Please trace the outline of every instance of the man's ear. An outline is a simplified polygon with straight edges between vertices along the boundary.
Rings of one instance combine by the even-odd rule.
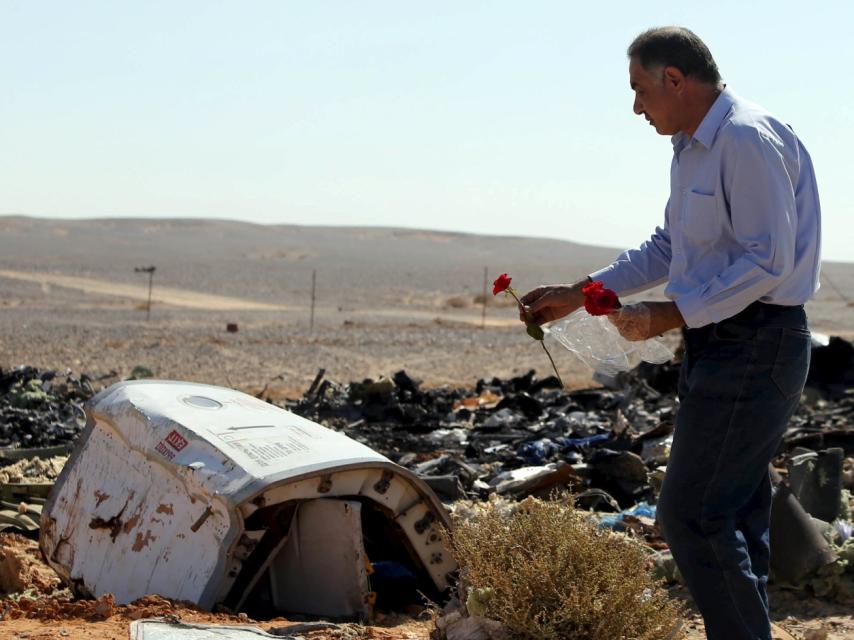
[[[664,83],[668,86],[680,91],[684,88],[686,76],[677,68],[673,66],[668,66],[664,68]]]

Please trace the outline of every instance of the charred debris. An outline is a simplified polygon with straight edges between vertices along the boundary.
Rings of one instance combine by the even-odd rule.
[[[546,497],[565,488],[573,490],[578,508],[594,511],[603,525],[639,536],[656,555],[655,567],[666,580],[679,578],[655,523],[655,501],[666,470],[678,406],[678,362],[661,365],[646,364],[592,388],[564,392],[555,377],[538,378],[534,371],[508,379],[483,378],[471,389],[444,387],[426,389],[403,370],[388,378],[341,384],[326,378],[322,369],[302,398],[284,403],[283,409],[342,434],[402,467],[402,483],[424,484],[453,511],[462,512],[486,500],[515,501],[529,496]],[[791,583],[809,584],[818,595],[829,595],[841,588],[839,575],[852,573],[843,560],[854,553],[848,491],[854,488],[854,345],[842,338],[831,338],[814,344],[810,372],[801,405],[791,421],[773,467],[778,488],[772,518],[772,557],[803,559],[775,566],[777,576]],[[26,366],[0,371],[0,471],[23,459],[67,453],[86,425],[84,406],[105,383],[116,379],[115,371],[99,378]],[[7,525],[35,536],[46,492],[41,485],[29,491],[31,511],[23,528],[20,514],[8,513]],[[364,529],[354,540],[374,556],[366,539],[388,536],[385,519],[361,518]],[[255,568],[247,554],[246,593],[267,570],[262,562]],[[25,478],[15,478],[15,500],[27,495]],[[341,494],[343,512],[362,503],[344,504],[348,497]],[[401,552],[389,566],[396,567],[407,554]],[[361,577],[354,594],[367,589]],[[437,587],[443,578],[437,573],[432,582]],[[414,527],[411,539],[423,534]],[[399,585],[384,592],[399,592]]]

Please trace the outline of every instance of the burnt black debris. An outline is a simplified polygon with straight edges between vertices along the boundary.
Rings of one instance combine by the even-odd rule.
[[[645,364],[610,381],[608,387],[564,392],[555,376],[538,378],[534,370],[509,379],[483,378],[470,389],[448,387],[423,389],[421,381],[400,370],[391,377],[342,384],[328,379],[322,369],[302,398],[285,403],[287,409],[353,437],[420,475],[443,499],[482,498],[495,492],[516,496],[572,485],[584,507],[602,510],[625,509],[641,502],[654,502],[669,454],[677,410],[678,363],[658,365]],[[816,455],[834,468],[822,474],[838,478],[840,461],[854,454],[854,345],[840,338],[833,338],[815,346],[804,400],[792,419],[780,452],[779,467],[788,465],[794,491],[817,517],[834,515],[839,484],[834,480],[832,493],[805,471]],[[84,427],[83,403],[100,387],[110,383],[116,372],[97,378],[24,366],[0,371],[0,449],[48,447],[73,441]]]
[[[655,365],[645,363],[632,371],[622,374],[607,387],[564,392],[554,377],[537,378],[535,370],[509,379],[483,378],[472,389],[444,387],[423,390],[420,383],[401,370],[389,378],[341,384],[325,379],[322,371],[306,395],[286,407],[300,415],[344,432],[412,470],[427,481],[443,499],[482,498],[502,487],[515,487],[507,495],[516,495],[529,486],[541,491],[548,487],[573,485],[583,506],[623,510],[644,501],[654,503],[669,454],[678,406],[677,394],[679,363]],[[808,451],[841,450],[845,456],[854,455],[854,346],[840,338],[831,338],[828,344],[813,347],[813,364],[804,400],[791,423],[779,453],[787,458]],[[805,500],[810,490],[804,483]],[[831,457],[836,465],[840,454]]]
[[[815,345],[812,350],[810,368],[808,376],[808,384],[823,391],[826,395],[837,398],[845,395],[854,385],[854,345],[850,342],[838,337],[831,337],[826,345]]]
[[[85,423],[83,403],[94,394],[92,380],[86,375],[75,376],[69,370],[63,373],[26,366],[20,366],[12,369],[0,370],[0,448],[25,448],[48,447],[73,441],[81,431]]]
[[[389,378],[342,385],[318,377],[307,395],[289,405],[290,410],[344,432],[415,472],[446,502],[468,499],[541,497],[568,486],[573,489],[577,506],[598,512],[601,526],[632,531],[657,552],[655,563],[669,581],[679,578],[655,519],[655,505],[666,471],[678,410],[679,363],[660,365],[645,364],[603,382],[607,387],[564,392],[553,377],[538,379],[534,371],[509,379],[480,379],[472,390],[445,387],[426,390],[402,371]],[[824,344],[814,344],[812,364],[802,402],[791,421],[774,463],[775,493],[771,531],[772,568],[778,578],[825,595],[849,593],[841,584],[840,546],[852,532],[845,489],[854,490],[854,349],[846,340],[832,338]]]
[[[442,498],[483,497],[501,487],[532,487],[543,491],[551,480],[566,485],[596,484],[608,493],[606,500],[626,506],[651,497],[652,489],[646,476],[651,467],[642,457],[648,442],[667,438],[671,433],[676,401],[673,394],[660,392],[639,372],[625,380],[624,389],[597,389],[563,392],[554,376],[538,379],[534,371],[508,379],[480,379],[472,390],[443,387],[422,391],[420,383],[401,371],[391,377],[343,385],[317,378],[307,394],[287,408],[305,417],[343,431],[424,477]],[[528,483],[533,467],[543,467],[542,479]],[[660,376],[667,365],[653,372]]]

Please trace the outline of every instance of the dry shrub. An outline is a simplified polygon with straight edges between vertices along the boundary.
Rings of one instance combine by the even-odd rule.
[[[466,308],[469,304],[467,299],[461,296],[455,296],[447,299],[446,304],[448,307],[455,308]]]
[[[477,294],[479,295],[473,296],[473,305],[482,306],[485,302],[487,306],[504,307],[513,307],[517,304],[512,297],[503,295],[495,296],[490,294],[485,297],[481,294]]]
[[[503,623],[515,638],[546,640],[555,639],[594,640],[660,640],[669,636],[680,614],[679,607],[650,575],[644,550],[636,543],[622,535],[603,530],[590,523],[587,515],[574,509],[570,498],[564,494],[546,502],[528,498],[511,513],[497,508],[486,508],[465,520],[456,521],[450,545],[459,564],[463,597],[469,593],[469,609]]]

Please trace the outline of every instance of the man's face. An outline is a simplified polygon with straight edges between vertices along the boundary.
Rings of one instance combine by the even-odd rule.
[[[635,94],[633,109],[636,114],[643,115],[646,119],[656,130],[660,135],[673,135],[681,131],[680,116],[680,103],[677,89],[662,67],[654,68],[647,72],[636,58],[631,58],[629,67],[630,79],[630,85]]]

